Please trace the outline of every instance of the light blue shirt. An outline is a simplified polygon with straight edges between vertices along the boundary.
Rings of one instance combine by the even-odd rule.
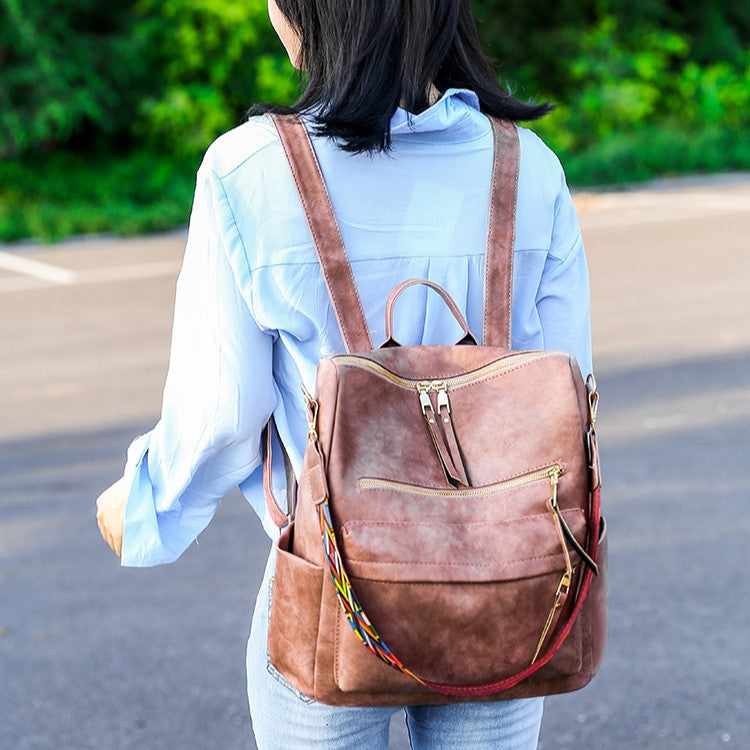
[[[259,435],[272,412],[297,475],[301,466],[307,433],[300,383],[314,393],[316,368],[320,357],[344,350],[300,203],[274,127],[266,118],[255,118],[220,137],[208,150],[199,171],[183,266],[178,279],[172,344],[161,418],[152,431],[136,439],[129,448],[125,474],[130,489],[126,506],[122,565],[145,566],[174,561],[209,523],[222,496],[238,485],[272,536],[277,532],[264,506]],[[481,336],[483,275],[493,142],[490,125],[472,91],[451,89],[435,104],[416,117],[399,108],[392,119],[393,151],[388,155],[349,155],[324,138],[313,139],[346,245],[374,345],[384,341],[384,302],[395,284],[410,277],[427,278],[445,287],[463,311],[475,336]],[[559,161],[533,132],[519,127],[521,151],[513,282],[512,332],[514,349],[555,349],[574,353],[584,375],[591,371],[588,274],[578,221]],[[406,291],[395,308],[395,336],[403,343],[454,343],[459,331],[443,301],[424,286]],[[276,492],[283,498],[283,469],[274,467]]]

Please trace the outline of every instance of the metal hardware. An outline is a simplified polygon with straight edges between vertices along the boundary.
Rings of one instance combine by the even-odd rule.
[[[568,595],[573,575],[576,572],[574,567],[570,571],[566,570],[563,574],[556,590],[553,605],[549,613],[536,647],[534,655],[530,664],[534,664],[540,653],[545,640],[548,634],[557,611],[562,606],[562,600]]]
[[[318,438],[317,427],[318,408],[318,403],[312,396],[303,384],[300,385],[305,399],[305,407],[308,430],[308,440],[311,442],[317,442]]]
[[[445,381],[420,381],[416,383],[416,388],[418,392],[423,415],[433,424],[435,420],[427,415],[427,409],[434,413],[435,410],[429,397],[430,392],[437,392],[437,412],[439,413],[441,408],[445,407],[449,415],[450,409]]]
[[[558,601],[560,597],[568,594],[569,590],[571,584],[572,576],[575,572],[575,568],[571,568],[570,574],[567,570],[563,575],[557,588],[555,596]]]
[[[336,355],[331,358],[337,364],[371,370],[398,386],[412,390],[416,386],[431,386],[442,382],[448,389],[467,385],[502,370],[531,361],[548,357],[561,356],[561,353],[552,351],[540,351],[538,352],[528,352],[507,356],[464,374],[434,381],[420,381],[401,377],[379,364],[361,355]]]
[[[437,390],[437,401],[438,413],[443,407],[446,409],[446,413],[450,414],[451,411],[448,396],[447,388],[444,383],[441,383],[439,388]],[[449,422],[447,416],[444,421]]]
[[[426,419],[430,419],[427,413],[428,408],[431,412],[435,412],[429,397],[429,383],[418,383],[417,388],[422,412]]]
[[[595,391],[591,391],[588,398],[589,402],[590,416],[592,425],[595,424],[597,418],[599,399],[599,394]]]
[[[562,468],[558,465],[552,466],[546,474],[550,477],[551,489],[551,494],[549,501],[550,506],[553,510],[557,508],[557,499],[559,482],[559,478],[562,473]]]
[[[586,381],[586,385],[587,391],[591,425],[595,424],[597,416],[599,401],[599,397],[596,380],[593,374],[588,374]]]

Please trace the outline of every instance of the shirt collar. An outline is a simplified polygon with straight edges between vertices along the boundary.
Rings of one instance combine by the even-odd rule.
[[[480,104],[477,94],[469,89],[457,88],[450,88],[445,91],[438,101],[419,114],[413,114],[402,108],[398,107],[391,120],[391,135],[396,138],[407,137],[417,133],[438,135],[441,131],[449,131],[462,130],[461,126],[469,115],[480,112]],[[457,140],[461,139],[459,132],[452,132],[452,136],[457,136]]]
[[[473,140],[485,134],[489,128],[488,120],[481,114],[479,98],[474,91],[464,88],[448,88],[435,103],[419,114],[414,114],[400,107],[395,110],[390,122],[390,132],[394,142],[401,144],[423,142],[459,142]],[[302,115],[305,121],[314,122],[315,107]]]

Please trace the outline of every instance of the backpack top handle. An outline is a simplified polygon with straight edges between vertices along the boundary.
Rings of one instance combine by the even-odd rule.
[[[440,294],[461,328],[464,335],[457,343],[457,345],[467,344],[472,345],[477,345],[477,341],[471,332],[464,316],[452,298],[444,288],[437,284],[425,279],[414,278],[399,283],[391,292],[386,302],[385,315],[385,329],[386,339],[380,348],[396,346],[401,345],[393,336],[393,311],[396,300],[401,293],[411,286],[419,284],[428,286]]]

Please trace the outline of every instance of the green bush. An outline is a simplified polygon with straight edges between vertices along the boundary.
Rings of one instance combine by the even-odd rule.
[[[579,84],[571,74],[569,63],[579,57],[586,34],[606,17],[615,17],[623,34],[631,34],[644,28],[661,29],[677,34],[690,42],[691,58],[701,66],[721,61],[737,64],[741,62],[750,44],[750,0],[740,0],[730,3],[712,2],[704,0],[547,0],[473,0],[482,36],[504,79],[511,82],[519,93],[534,97],[544,92],[559,102],[568,102],[576,92]]]
[[[133,114],[150,74],[151,63],[146,37],[138,31],[132,2],[103,4],[94,0],[70,0],[64,3],[53,0],[39,0],[30,4],[17,0],[0,0],[0,158],[20,157],[32,151],[49,150],[84,142],[90,147],[92,143],[126,137],[130,131]]]
[[[89,150],[93,144],[113,149],[141,144],[176,153],[198,154],[221,132],[236,124],[242,112],[257,100],[288,102],[298,94],[298,80],[268,21],[266,0],[140,0],[103,4],[90,0],[39,0],[31,4],[15,0],[0,0],[0,158],[17,158],[35,152],[68,148]]]
[[[267,18],[266,0],[125,0],[105,5],[89,0],[0,0],[0,161],[0,241],[32,236],[47,239],[91,231],[139,232],[169,227],[187,220],[195,170],[201,153],[218,134],[234,126],[248,107],[258,101],[288,103],[297,97],[299,82]],[[722,3],[676,0],[474,0],[481,32],[504,80],[512,82],[517,96],[556,101],[559,109],[533,126],[562,155],[572,184],[612,183],[687,172],[750,168],[750,0]]]
[[[0,241],[11,241],[24,238],[33,238],[48,241],[68,236],[101,232],[132,234],[168,229],[186,223],[189,213],[198,163],[196,159],[177,159],[171,155],[140,150],[120,156],[100,153],[83,156],[79,154],[61,153],[15,161],[0,162]]]
[[[138,6],[142,24],[157,30],[154,36],[162,75],[161,88],[156,95],[143,98],[134,131],[140,138],[153,146],[182,154],[198,154],[220,133],[237,124],[240,115],[253,102],[263,100],[284,103],[295,99],[299,89],[298,78],[269,24],[266,0],[245,0],[241,3],[223,0],[141,0]]]
[[[750,123],[750,52],[746,52],[741,65],[732,65],[726,62],[716,62],[703,67],[691,60],[685,65],[677,82],[679,111],[682,121],[694,126],[704,124],[725,126],[729,128],[742,128]]]
[[[557,111],[533,127],[556,148],[571,152],[581,152],[621,134],[661,127],[667,132],[692,132],[705,128],[733,129],[750,127],[750,53],[746,53],[737,65],[719,61],[702,67],[692,60],[690,42],[684,35],[653,27],[643,27],[623,32],[614,16],[607,16],[581,36],[580,53],[568,65],[569,74],[575,86],[569,100],[559,106]]]
[[[661,124],[650,128],[628,133],[619,133],[610,138],[591,145],[586,150],[570,152],[559,150],[569,183],[577,187],[596,186],[610,186],[647,180],[660,176],[672,176],[721,172],[729,170],[750,170],[750,128],[737,130],[715,127],[693,131],[672,129]]]

